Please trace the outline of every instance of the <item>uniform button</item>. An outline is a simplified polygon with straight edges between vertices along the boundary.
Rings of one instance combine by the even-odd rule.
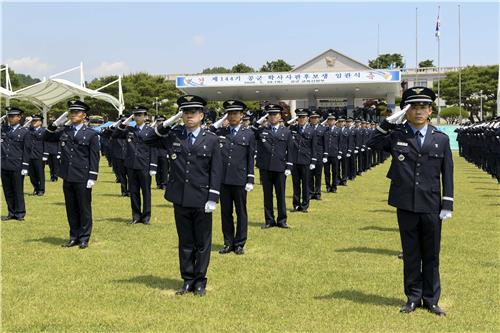
[[[419,184],[418,180],[415,184],[418,185],[419,185]]]
[[[231,156],[227,157],[230,159],[231,159]]]
[[[421,174],[418,172],[417,171],[416,176],[419,176]]]
[[[232,164],[229,163],[226,165],[230,166]]]
[[[418,167],[422,164],[419,163],[417,163],[417,167]]]
[[[418,157],[421,157],[423,155],[419,154],[418,153]]]
[[[187,161],[188,166],[190,163],[190,161]]]
[[[191,156],[191,153],[188,153],[188,156]]]
[[[231,143],[231,145],[234,145],[234,143]]]
[[[186,173],[189,173],[189,170],[186,170]]]
[[[188,183],[189,181],[189,179],[186,179],[185,182]]]

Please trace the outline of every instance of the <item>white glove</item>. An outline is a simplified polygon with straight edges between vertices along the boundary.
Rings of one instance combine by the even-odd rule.
[[[259,119],[257,120],[257,124],[262,125],[262,124],[266,119],[268,116],[268,114],[265,115]]]
[[[46,157],[42,157],[42,161],[46,162],[47,160],[48,162],[48,158]]]
[[[291,175],[291,171],[288,169],[286,169],[284,173],[286,177],[290,176]]]
[[[89,189],[90,189],[95,185],[95,181],[94,180],[90,180],[90,178],[87,182],[86,188],[87,187]]]
[[[323,163],[327,163],[328,160],[325,156],[322,160]]]
[[[151,170],[150,169],[149,174],[151,177],[152,177],[156,175],[157,173],[157,171]]]
[[[298,117],[296,116],[294,117],[287,122],[288,125],[290,125],[297,120]]]
[[[126,119],[119,125],[122,125],[127,126],[133,119],[134,115],[133,114]]]
[[[215,127],[217,129],[221,127],[227,117],[227,112],[224,116],[214,123],[213,122],[213,127]]]
[[[361,148],[361,151],[364,152],[366,150],[363,148]]]
[[[350,157],[352,155],[348,153],[348,154],[345,155],[348,157]]]
[[[29,127],[33,119],[31,118],[33,117],[28,116],[26,119],[24,125],[22,126],[26,128]]]
[[[392,124],[400,124],[402,123],[406,113],[412,105],[408,104],[401,110],[386,118],[387,121]]]
[[[337,156],[338,160],[342,159],[342,157],[343,156],[339,155]]]
[[[360,152],[358,150],[354,150],[354,153],[357,154]]]
[[[213,201],[207,201],[205,205],[205,213],[211,213],[215,211],[216,207],[216,203]]]
[[[168,119],[163,122],[163,127],[169,127],[176,123],[178,119],[180,119],[182,117],[183,113],[184,112],[180,111],[178,113]]]
[[[58,159],[60,159],[61,156],[59,154],[55,157]]]
[[[3,124],[4,123],[7,116],[8,115],[5,115],[0,118],[0,123]]]
[[[249,183],[248,182],[245,186],[245,191],[249,192],[253,191],[253,184]]]
[[[311,169],[309,170],[314,170],[316,168],[315,164],[313,164],[311,163],[309,167]]]
[[[68,111],[66,111],[53,122],[53,125],[58,127],[64,124],[68,119]]]
[[[452,212],[449,210],[443,210],[445,209],[441,210],[440,215],[439,213],[439,218],[443,221],[452,217]]]
[[[22,169],[21,171],[21,175],[25,176],[28,175],[28,170],[26,169]]]

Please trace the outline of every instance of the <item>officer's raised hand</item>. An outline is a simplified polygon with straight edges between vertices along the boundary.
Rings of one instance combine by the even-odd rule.
[[[52,123],[52,126],[57,127],[62,126],[68,119],[68,112],[66,111],[60,116]]]
[[[386,121],[390,123],[390,124],[397,125],[402,123],[404,119],[406,113],[412,105],[408,104],[401,110],[386,118]]]
[[[179,111],[178,113],[168,119],[163,122],[163,127],[170,127],[174,124],[182,117],[183,113],[183,111]]]

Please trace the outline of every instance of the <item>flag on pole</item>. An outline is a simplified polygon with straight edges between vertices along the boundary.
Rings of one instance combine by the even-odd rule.
[[[440,36],[440,23],[439,12],[439,8],[438,10],[438,14],[436,24],[435,33],[435,35],[439,40]]]

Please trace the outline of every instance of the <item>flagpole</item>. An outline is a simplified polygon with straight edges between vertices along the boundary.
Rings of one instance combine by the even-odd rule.
[[[438,107],[437,124],[440,125],[441,102],[440,93],[440,81],[441,79],[440,74],[441,76],[440,67],[440,6],[438,6],[438,19],[437,25],[436,27],[437,31],[438,53],[438,80],[437,85],[438,103]]]
[[[458,5],[458,25],[459,41],[458,45],[459,51],[458,49],[459,57],[459,121],[461,124],[462,120],[462,96],[461,77],[461,73],[462,69],[461,62],[461,30],[460,5]]]
[[[415,62],[415,79],[414,86],[417,82],[418,64],[418,7],[416,7],[415,26],[416,27],[415,34],[415,57],[416,55]]]

